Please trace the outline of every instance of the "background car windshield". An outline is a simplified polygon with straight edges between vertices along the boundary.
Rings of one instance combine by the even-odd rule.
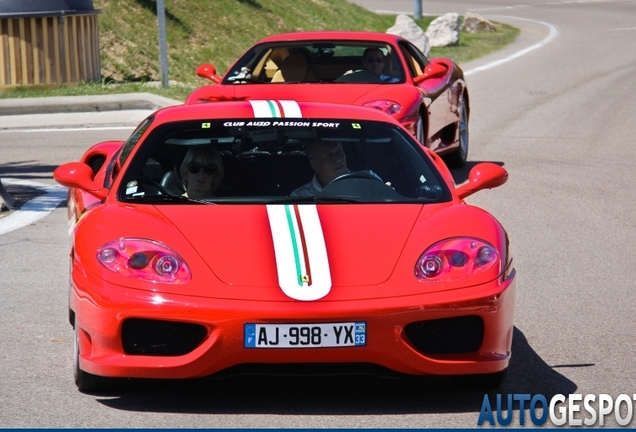
[[[244,83],[273,83],[290,82],[279,77],[283,71],[293,69],[294,82],[333,82],[350,71],[364,70],[363,55],[367,48],[378,48],[382,51],[386,58],[383,70],[384,75],[395,77],[403,83],[404,73],[394,49],[386,43],[368,42],[306,41],[301,43],[286,42],[282,43],[257,45],[251,49],[234,65],[229,73],[224,78],[223,84]]]
[[[213,149],[221,158],[223,175],[219,185],[210,201],[218,203],[262,203],[315,201],[328,202],[380,203],[389,202],[414,203],[431,203],[449,201],[451,195],[435,166],[411,136],[391,123],[334,119],[232,119],[174,122],[156,127],[138,148],[126,170],[119,192],[119,200],[156,204],[166,202],[159,198],[183,195],[183,160],[189,150],[203,146]],[[316,142],[342,149],[348,175],[323,187],[319,194],[311,198],[289,196],[298,188],[313,181],[315,172],[306,155],[307,144]]]

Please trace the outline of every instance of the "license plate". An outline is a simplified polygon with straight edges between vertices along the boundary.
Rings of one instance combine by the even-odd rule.
[[[330,347],[353,347],[366,345],[366,322],[346,322],[345,323],[287,324],[263,324],[245,323],[244,328],[244,347],[249,348],[307,348]]]

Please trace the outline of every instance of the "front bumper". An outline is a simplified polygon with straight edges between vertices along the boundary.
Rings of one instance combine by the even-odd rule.
[[[442,293],[340,302],[274,302],[230,300],[162,294],[112,286],[90,273],[74,268],[70,305],[75,314],[80,348],[80,369],[97,376],[140,378],[168,378],[181,379],[208,376],[235,366],[254,364],[361,363],[373,364],[401,374],[418,375],[453,375],[495,373],[507,368],[511,349],[516,288],[514,271],[505,282],[495,281],[488,284]],[[321,323],[366,321],[367,345],[358,347],[258,349],[244,347],[244,323]],[[143,355],[126,353],[122,339],[123,323],[130,319],[168,321],[204,327],[202,342],[183,355]],[[405,328],[411,323],[457,317],[479,317],[483,322],[483,338],[476,351],[450,354],[423,354],[421,345],[409,339]]]

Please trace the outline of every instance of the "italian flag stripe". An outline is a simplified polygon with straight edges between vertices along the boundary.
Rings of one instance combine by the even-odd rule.
[[[302,113],[297,102],[292,100],[283,100],[279,101],[273,100],[249,100],[254,113],[254,118],[282,118],[286,117],[291,118],[302,118]]]
[[[266,101],[269,107],[272,119],[273,118],[277,118],[284,117],[284,115],[282,115],[281,111],[276,101],[268,100]]]
[[[304,258],[304,263],[305,271],[304,278],[302,276],[299,283],[301,285],[305,282],[310,287],[312,283],[311,278],[311,267],[308,258],[307,244],[302,222],[302,218],[300,216],[298,205],[294,205],[295,217],[297,223],[299,236],[301,240],[302,251],[302,255]]]
[[[267,210],[274,247],[276,260],[279,285],[286,295],[294,299],[307,301],[316,300],[325,296],[331,290],[331,278],[325,242],[317,209],[315,205],[267,205]]]
[[[302,264],[306,264],[306,260],[303,252],[307,249],[305,248],[299,251],[298,244],[298,239],[302,244],[305,241],[296,229],[297,219],[293,219],[288,205],[283,206],[285,209],[290,237],[292,244],[292,248],[293,252],[296,271],[296,275],[299,286],[303,286],[303,268]],[[301,258],[299,257],[300,253],[303,253],[303,259],[301,265]],[[294,213],[294,217],[296,217],[296,213]],[[301,237],[299,240],[297,237]]]

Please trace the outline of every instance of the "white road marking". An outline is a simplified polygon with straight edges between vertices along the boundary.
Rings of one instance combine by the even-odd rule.
[[[503,18],[526,21],[540,24],[546,26],[549,30],[548,36],[540,42],[527,48],[514,53],[507,57],[469,70],[464,70],[464,75],[468,75],[495,67],[520,57],[534,50],[539,48],[552,41],[559,33],[558,27],[546,22],[512,16],[488,15],[488,17]],[[476,9],[470,9],[470,11],[483,10],[491,10],[511,9],[523,7],[529,7],[529,5],[517,5],[513,6],[509,6],[492,8]],[[375,13],[388,14],[413,14],[410,12],[405,12],[381,10],[374,10]],[[595,0],[598,1],[605,1],[603,0]]]
[[[553,40],[559,33],[558,27],[546,22],[516,17],[504,16],[495,16],[495,18],[505,18],[514,19],[536,23],[546,26],[549,30],[548,36],[538,43],[514,53],[506,57],[469,70],[464,71],[465,76],[495,67],[520,57],[532,51],[542,47]]]
[[[529,4],[521,4],[505,6],[496,6],[480,8],[472,8],[467,10],[475,12],[479,10],[479,12],[495,10],[508,10],[518,8],[528,8],[540,6],[557,6],[574,4],[595,3],[620,3],[626,0],[563,0],[561,1],[548,1],[543,3]]]
[[[28,225],[46,216],[53,210],[63,201],[67,199],[67,188],[61,186],[45,184],[40,182],[10,178],[2,178],[3,185],[17,185],[33,187],[43,191],[45,193],[23,204],[20,209],[0,219],[0,235],[10,232]]]

